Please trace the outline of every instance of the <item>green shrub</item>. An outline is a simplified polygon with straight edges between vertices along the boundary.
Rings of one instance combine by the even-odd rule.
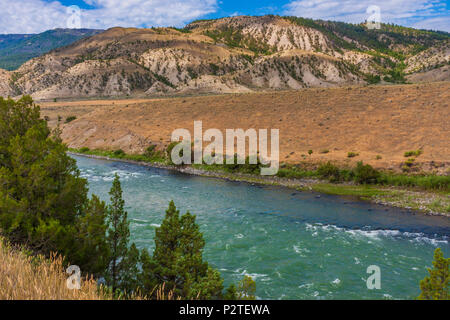
[[[91,150],[87,147],[83,147],[79,149],[79,152],[84,153],[88,152]]]
[[[316,171],[308,171],[295,166],[288,166],[286,167],[280,168],[277,174],[278,177],[293,178],[297,178],[297,179],[309,177],[317,177],[318,175]]]
[[[423,153],[423,151],[419,149],[420,150],[416,150],[408,151],[404,153],[404,157],[419,156]]]
[[[118,149],[118,150],[113,151],[114,156],[124,156],[125,154],[125,153],[122,149]]]
[[[358,153],[352,152],[348,152],[347,156],[348,158],[352,158],[357,156],[360,154]]]
[[[379,183],[388,185],[408,187],[419,187],[424,189],[439,190],[449,190],[450,186],[450,176],[421,175],[400,175],[382,174],[379,179]]]
[[[353,171],[353,175],[355,182],[359,183],[360,184],[373,184],[377,183],[380,176],[380,173],[371,166],[368,164],[364,165],[362,161],[359,161]]]
[[[320,177],[329,179],[332,182],[336,182],[341,180],[341,173],[338,167],[332,164],[330,163],[332,162],[328,162],[325,164],[321,164],[317,170],[317,172]]]
[[[408,167],[412,167],[415,161],[415,158],[409,158],[409,160],[408,158],[406,162],[405,160],[405,165]]]
[[[173,141],[175,142],[172,142],[168,145],[166,149],[166,153],[169,159],[171,158],[171,154],[173,149],[179,142]]]
[[[171,155],[172,153],[173,148],[179,144],[184,143],[184,141],[179,142],[175,141],[173,142],[172,142],[167,146],[166,151],[167,157],[170,164],[173,164]],[[192,141],[191,144],[191,163],[194,163],[194,145]],[[180,153],[180,157],[183,157],[183,150],[181,150]]]
[[[155,145],[150,145],[145,151],[143,155],[146,157],[151,158],[158,156],[158,153],[156,149],[157,146]]]
[[[259,174],[260,172],[260,168],[263,166],[258,157],[257,159],[257,163],[255,164],[250,164],[250,158],[248,155],[247,157],[244,164],[239,165],[239,171],[243,173],[254,174]]]
[[[378,75],[373,75],[369,74],[367,75],[366,75],[365,79],[368,83],[369,84],[376,84],[380,82],[381,82],[381,77]]]
[[[76,116],[70,116],[66,118],[65,123],[69,123],[77,119]]]

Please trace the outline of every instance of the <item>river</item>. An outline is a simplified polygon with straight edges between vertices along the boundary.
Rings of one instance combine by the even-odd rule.
[[[77,161],[82,177],[88,178],[90,191],[98,195],[104,200],[109,200],[108,192],[116,173],[120,176],[130,222],[131,238],[140,249],[145,248],[152,252],[154,245],[153,239],[156,229],[160,224],[171,199],[183,214],[188,210],[196,216],[206,242],[204,258],[222,273],[226,284],[239,281],[246,273],[256,281],[258,298],[267,299],[410,299],[419,295],[419,283],[427,274],[426,268],[430,267],[435,248],[441,247],[446,257],[450,256],[450,218],[429,216],[362,202],[353,199],[292,190],[287,188],[271,186],[261,186],[212,178],[193,176],[163,169],[140,166],[123,162],[100,160],[74,156]],[[377,265],[381,271],[381,289],[369,290],[366,285],[367,267]]]

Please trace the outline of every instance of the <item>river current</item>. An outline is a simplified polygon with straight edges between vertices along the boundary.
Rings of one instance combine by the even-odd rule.
[[[283,187],[261,186],[212,178],[192,176],[162,169],[146,167],[122,162],[101,160],[73,156],[77,161],[82,176],[88,179],[90,191],[108,202],[109,198],[108,192],[116,173],[120,176],[131,227],[131,239],[141,249],[153,250],[155,229],[162,221],[170,199],[174,201],[181,213],[189,211],[196,216],[206,242],[204,258],[222,273],[226,284],[239,281],[245,275],[251,275],[256,282],[258,298],[266,299],[410,299],[419,295],[419,283],[427,274],[426,268],[431,266],[433,251],[438,247],[442,248],[445,256],[450,256],[450,218],[427,216],[421,214],[367,203],[348,198],[297,191]],[[379,266],[381,273],[381,289],[368,290],[366,283],[368,277],[367,268],[372,265]]]

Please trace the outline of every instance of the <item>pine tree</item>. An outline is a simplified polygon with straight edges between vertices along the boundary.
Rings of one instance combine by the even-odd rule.
[[[56,252],[65,257],[67,263],[79,265],[83,273],[102,275],[108,259],[105,238],[105,205],[94,195],[92,201],[88,199],[87,181],[81,177],[75,160],[67,155],[67,146],[63,144],[58,131],[51,132],[46,122],[40,118],[40,109],[29,96],[25,96],[17,101],[0,98],[0,230],[13,243],[24,244],[35,252],[46,254]]]
[[[108,207],[108,215],[107,219],[108,223],[107,241],[110,249],[110,261],[106,279],[108,285],[112,287],[113,292],[120,288],[122,280],[126,277],[127,269],[126,259],[128,252],[128,247],[130,235],[129,226],[129,222],[127,218],[127,213],[124,209],[124,201],[122,197],[122,191],[120,181],[118,176],[116,173],[110,193],[110,197],[111,203]]]
[[[16,102],[11,99],[5,100],[0,97],[0,227],[11,242],[26,244],[29,248],[42,253],[57,251],[70,260],[72,258],[76,227],[87,201],[87,181],[79,177],[79,172],[76,166],[76,161],[66,154],[67,148],[57,135],[52,135],[45,121],[40,119],[39,107],[34,105],[30,97],[26,96]]]
[[[141,261],[141,255],[139,251],[133,242],[127,252],[126,256],[124,258],[121,262],[121,266],[124,271],[121,279],[120,288],[123,291],[130,294],[137,291],[141,286],[140,282],[142,277],[140,276],[141,272],[139,268]]]
[[[237,290],[237,299],[242,300],[255,300],[256,284],[254,280],[249,276],[245,275],[243,279],[239,282]]]
[[[239,282],[237,287],[232,283],[226,290],[224,297],[225,300],[255,300],[256,284],[254,280],[249,276],[245,275],[243,279]]]
[[[235,285],[233,284],[231,284],[226,290],[225,294],[224,295],[224,300],[237,300],[237,290]]]
[[[203,261],[202,256],[205,242],[193,215],[188,212],[181,217],[173,201],[171,201],[165,217],[160,227],[156,229],[155,238],[155,249],[151,258],[148,254],[143,254],[143,260],[144,288],[149,291],[153,291],[155,287],[163,285],[167,292],[172,291],[179,297],[189,299],[216,299],[222,297],[223,281],[218,271],[210,267],[207,262]]]
[[[108,265],[109,259],[110,249],[106,240],[106,233],[107,227],[106,223],[107,209],[105,203],[98,198],[97,196],[93,195],[91,200],[87,204],[85,210],[85,215],[80,218],[80,221],[77,225],[77,246],[74,255],[75,260],[82,271],[87,271],[96,277],[103,276]]]
[[[444,258],[443,254],[440,248],[437,248],[434,253],[433,268],[428,268],[429,275],[423,279],[420,283],[421,295],[417,298],[420,300],[450,300],[450,295],[449,289],[450,273],[449,269],[450,267],[450,258]]]

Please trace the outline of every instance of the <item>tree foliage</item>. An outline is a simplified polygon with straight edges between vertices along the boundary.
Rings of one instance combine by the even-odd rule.
[[[205,242],[193,215],[188,212],[181,217],[173,201],[171,201],[167,210],[165,218],[160,227],[156,229],[155,238],[155,249],[151,258],[148,254],[144,254],[143,264],[143,268],[147,281],[145,284],[146,289],[150,290],[155,286],[160,285],[164,283],[167,291],[172,290],[177,296],[189,299],[207,299],[218,298],[222,297],[223,281],[218,271],[209,266],[207,262],[204,261],[202,256]]]
[[[107,209],[107,223],[108,227],[106,239],[110,254],[108,266],[106,270],[106,274],[105,278],[107,283],[115,293],[118,289],[121,291],[131,293],[138,287],[138,277],[139,271],[138,267],[140,260],[140,254],[134,243],[130,247],[129,243],[130,237],[128,214],[124,209],[124,205],[123,194],[119,177],[116,173],[111,189],[109,193],[111,202]]]
[[[421,295],[417,298],[420,300],[449,300],[450,298],[449,284],[450,280],[450,258],[444,258],[441,248],[437,248],[434,253],[433,268],[428,268],[429,275],[423,279],[420,283]]]
[[[89,263],[84,253],[76,252],[79,248],[76,242],[82,231],[79,227],[91,207],[87,195],[87,181],[81,178],[74,159],[70,158],[66,153],[67,149],[56,132],[52,135],[45,121],[40,119],[39,107],[34,105],[30,97],[26,96],[16,102],[11,99],[5,100],[0,97],[0,229],[13,242],[25,244],[36,251],[46,253],[57,251],[67,257],[70,261],[74,260],[81,265]]]

